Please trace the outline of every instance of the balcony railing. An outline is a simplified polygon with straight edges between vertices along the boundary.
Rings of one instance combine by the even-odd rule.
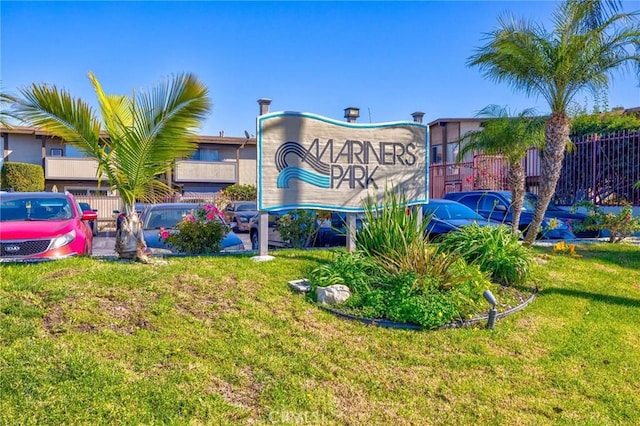
[[[201,161],[183,160],[176,162],[174,177],[174,182],[208,182],[237,183],[237,163],[228,161],[211,161],[213,162]]]
[[[97,181],[97,170],[98,164],[96,160],[85,158],[53,157],[45,157],[45,179],[62,179],[85,180],[90,180]]]

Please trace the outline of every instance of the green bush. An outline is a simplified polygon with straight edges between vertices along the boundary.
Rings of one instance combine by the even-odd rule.
[[[234,184],[225,188],[222,192],[223,197],[230,202],[233,201],[253,201],[257,200],[257,188],[253,185]]]
[[[220,210],[211,205],[204,205],[197,208],[194,215],[189,214],[180,222],[176,226],[176,232],[171,232],[162,228],[159,230],[161,239],[181,253],[192,254],[210,254],[219,252],[221,249],[221,242],[226,234],[227,230],[226,226],[218,218],[221,214]]]
[[[588,211],[587,218],[581,223],[575,225],[576,231],[585,230],[607,231],[610,233],[609,242],[614,243],[620,242],[634,233],[640,230],[640,217],[633,217],[633,207],[629,204],[625,204],[618,214],[611,213],[606,213],[599,207],[593,203],[588,201],[584,201],[574,205],[571,210],[574,211],[579,207],[585,207]]]
[[[310,246],[316,236],[318,228],[316,224],[317,218],[316,212],[312,210],[297,209],[279,217],[276,221],[276,228],[280,235],[283,241],[287,242],[294,248],[305,248]]]
[[[476,224],[463,227],[460,231],[447,233],[440,241],[439,248],[440,253],[448,255],[452,254],[461,256],[467,263],[478,265],[481,271],[488,273],[495,282],[506,285],[521,284],[526,280],[532,261],[532,255],[529,249],[520,244],[518,235],[514,234],[511,229],[503,225],[497,226],[480,226]]]
[[[309,274],[311,286],[310,299],[315,300],[315,291],[317,287],[338,284],[346,285],[353,293],[342,308],[357,315],[369,318],[383,318],[399,322],[417,324],[427,328],[434,328],[456,320],[465,319],[477,310],[482,301],[482,292],[493,287],[477,266],[468,266],[459,258],[451,264],[448,274],[455,277],[456,287],[442,288],[442,277],[421,275],[413,271],[403,271],[392,273],[381,267],[375,259],[367,256],[360,252],[338,254],[333,263],[317,267]]]
[[[42,166],[34,164],[11,162],[5,162],[0,173],[0,187],[3,189],[11,189],[18,192],[31,192],[44,191],[45,185],[44,172]]]

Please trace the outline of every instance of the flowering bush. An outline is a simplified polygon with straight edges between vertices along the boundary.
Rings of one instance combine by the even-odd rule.
[[[616,243],[621,241],[635,232],[640,231],[640,217],[633,217],[633,210],[631,204],[624,205],[618,214],[610,213],[606,213],[596,205],[587,201],[575,204],[572,208],[573,212],[579,207],[584,207],[588,209],[587,218],[580,224],[575,224],[575,229],[580,230],[605,230],[610,233],[609,242]]]
[[[163,228],[160,228],[160,238],[170,246],[182,253],[193,254],[209,254],[221,251],[221,242],[227,232],[227,227],[221,219],[222,213],[216,206],[206,204],[197,207],[193,214],[188,214],[176,226],[176,230],[171,232]]]

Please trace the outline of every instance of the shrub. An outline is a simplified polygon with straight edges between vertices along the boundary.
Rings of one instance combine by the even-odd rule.
[[[315,287],[320,286],[327,286],[339,284],[348,286],[352,292],[363,294],[370,291],[380,283],[380,278],[386,274],[386,271],[370,258],[365,256],[361,253],[356,252],[352,253],[340,252],[332,263],[319,266],[312,271],[311,276],[313,277],[312,286],[313,293],[315,294]]]
[[[583,207],[588,210],[587,217],[583,222],[574,226],[578,230],[593,230],[602,231],[606,230],[610,233],[609,242],[614,243],[620,242],[634,233],[640,230],[640,217],[633,217],[633,210],[631,204],[625,204],[618,214],[610,213],[606,213],[599,207],[593,203],[588,201],[584,201],[574,205],[571,210],[574,211],[579,207]]]
[[[420,225],[420,214],[406,207],[406,199],[404,194],[395,192],[391,190],[385,190],[382,204],[378,205],[373,198],[369,197],[363,201],[364,215],[363,227],[356,235],[356,249],[364,254],[377,260],[389,271],[412,270],[421,273],[425,273],[431,260],[431,254],[427,247],[428,243],[425,238],[426,221]]]
[[[3,165],[0,175],[0,186],[4,189],[11,189],[15,191],[21,192],[44,191],[45,185],[44,172],[42,166],[35,164],[8,162]]]
[[[253,185],[233,184],[223,189],[222,194],[228,201],[255,201],[257,198],[257,188]]]
[[[315,300],[315,289],[319,286],[338,284],[346,285],[352,292],[352,297],[347,300],[343,308],[356,314],[370,318],[386,318],[394,321],[418,324],[428,328],[434,328],[455,320],[466,318],[475,311],[482,300],[482,292],[492,286],[477,266],[468,266],[459,258],[452,263],[447,273],[453,277],[457,284],[446,289],[442,285],[442,277],[421,275],[413,271],[403,271],[392,273],[381,267],[375,259],[358,252],[338,254],[333,263],[318,267],[311,272],[309,280],[311,284],[310,298]]]
[[[280,235],[283,241],[288,242],[294,248],[305,248],[311,245],[317,233],[316,219],[317,220],[316,212],[312,210],[297,209],[279,217],[276,221],[276,228]]]
[[[160,237],[170,246],[182,253],[193,254],[211,254],[221,251],[221,242],[227,231],[226,225],[220,220],[221,212],[217,207],[210,205],[198,206],[193,215],[189,214],[180,222],[176,226],[175,232],[170,232],[162,228],[160,230]]]
[[[446,254],[458,254],[468,263],[478,265],[481,271],[489,273],[494,281],[506,285],[519,284],[524,282],[529,272],[532,260],[532,255],[529,249],[521,245],[517,235],[512,232],[510,228],[503,225],[497,226],[480,226],[476,224],[463,227],[460,231],[447,233],[441,240],[439,247],[440,252]]]

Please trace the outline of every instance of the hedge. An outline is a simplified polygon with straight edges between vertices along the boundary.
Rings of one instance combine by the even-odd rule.
[[[7,190],[11,190],[19,192],[44,191],[45,185],[44,171],[41,165],[13,162],[6,162],[3,166],[0,175],[0,188]]]

